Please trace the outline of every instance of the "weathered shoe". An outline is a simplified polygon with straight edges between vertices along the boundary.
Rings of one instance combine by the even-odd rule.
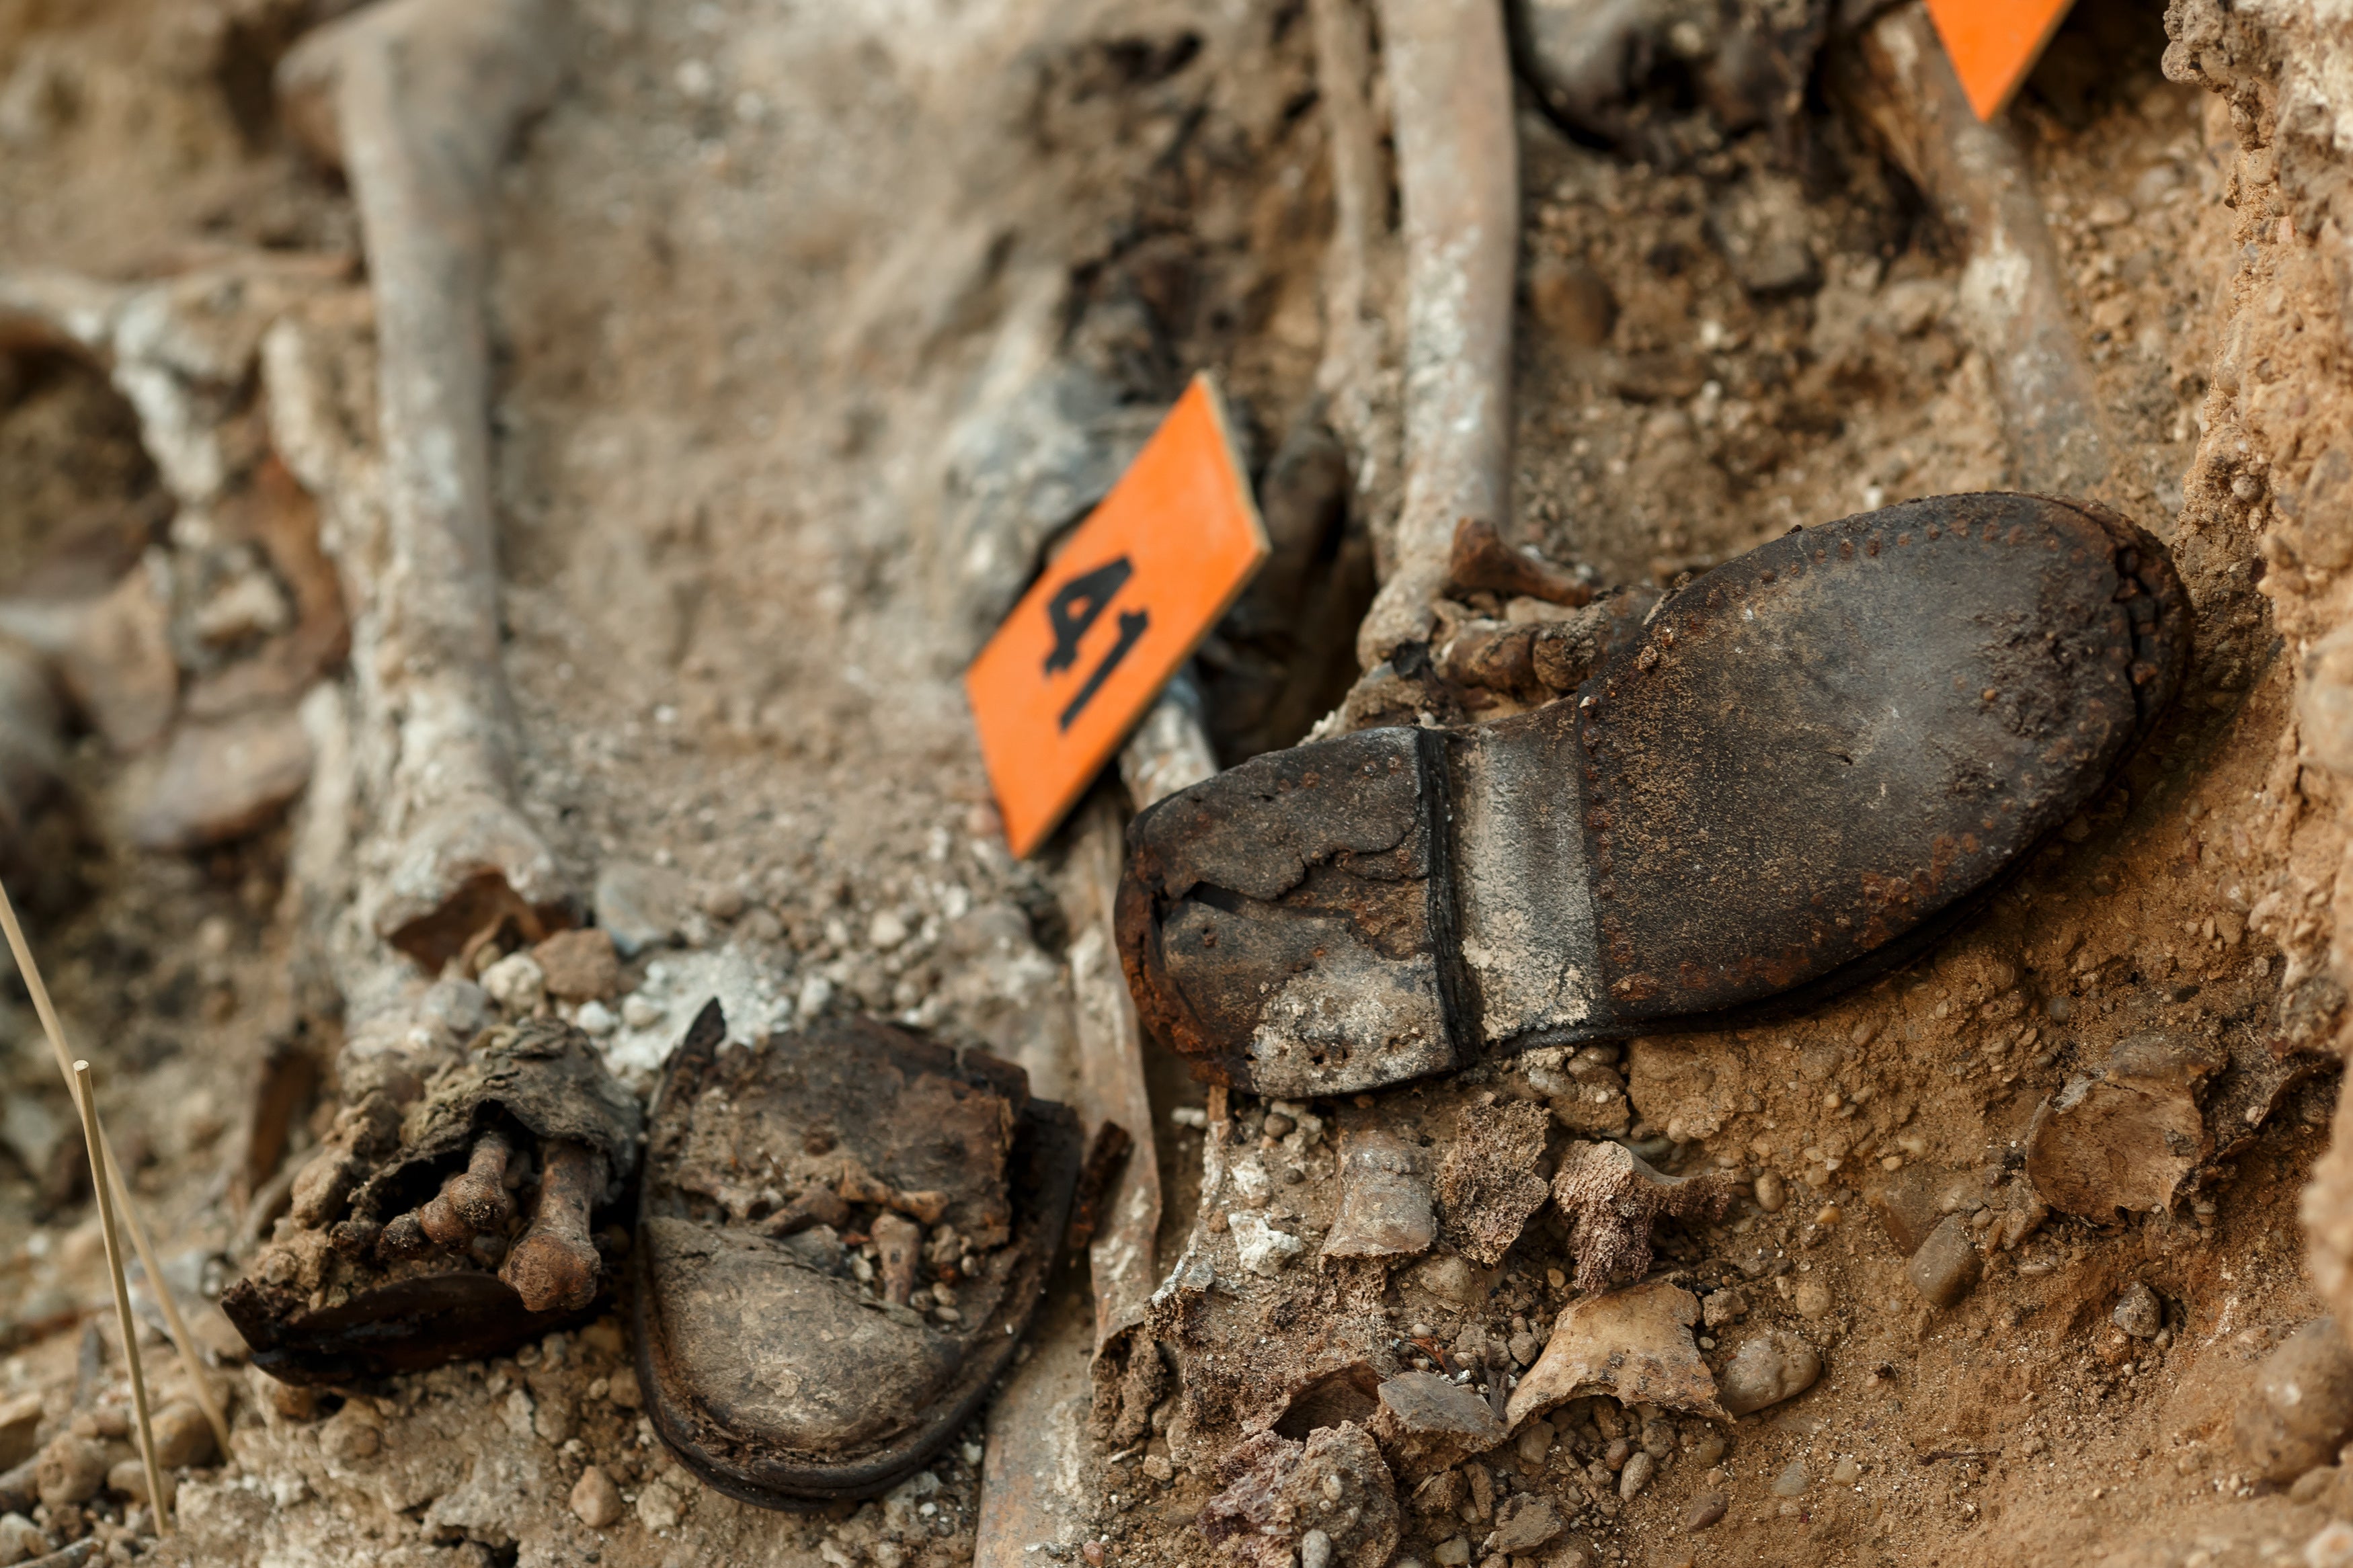
[[[586,1035],[558,1019],[535,1019],[482,1031],[462,1061],[422,1087],[409,1079],[406,1097],[378,1090],[343,1110],[322,1149],[296,1180],[290,1214],[251,1272],[223,1294],[220,1303],[266,1372],[291,1383],[344,1383],[499,1353],[586,1316],[600,1295],[607,1269],[592,1227],[596,1211],[617,1199],[636,1166],[641,1120],[636,1100],[607,1074]]]
[[[725,1027],[715,1001],[698,1017],[665,1076],[652,1114],[641,1199],[635,1335],[639,1379],[657,1433],[686,1466],[716,1489],[753,1504],[787,1509],[877,1494],[930,1459],[970,1418],[1013,1355],[1060,1247],[1081,1163],[1080,1130],[1068,1109],[1030,1097],[1022,1069],[976,1052],[956,1053],[870,1020],[828,1023],[775,1037],[757,1049],[718,1049]]]
[[[2187,597],[2161,544],[2100,506],[2020,495],[1977,493],[1911,502],[1784,536],[1692,581],[1618,640],[1573,697],[1507,720],[1460,730],[1376,729],[1263,755],[1163,802],[1133,823],[1117,915],[1123,963],[1145,1025],[1209,1078],[1273,1095],[1332,1095],[1377,1089],[1532,1045],[1724,1025],[1805,1005],[1905,962],[1974,906],[2029,848],[2107,784],[2177,689],[2190,639]]]

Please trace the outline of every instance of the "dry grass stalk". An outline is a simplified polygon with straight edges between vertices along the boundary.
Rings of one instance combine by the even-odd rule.
[[[204,1363],[164,1274],[101,1126],[97,1136],[103,1164],[94,1152],[91,1162],[93,1186],[111,1182],[111,1199],[162,1310],[193,1396],[212,1428],[224,1464],[232,1463],[228,1427],[225,1414],[205,1373]],[[0,887],[0,924],[48,1039],[69,1093],[79,1100],[73,1062],[61,1025],[4,885]]]
[[[119,1326],[130,1378],[140,1451],[147,1484],[148,1499],[159,1535],[168,1531],[170,1513],[156,1458],[142,1354],[139,1350],[113,1202],[106,1176],[111,1166],[100,1121],[91,1068],[86,1060],[72,1062],[73,1080],[84,1131]]]

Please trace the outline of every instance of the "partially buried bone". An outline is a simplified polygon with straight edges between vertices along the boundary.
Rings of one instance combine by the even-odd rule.
[[[360,729],[388,742],[365,751],[380,766],[371,816],[387,829],[370,849],[369,920],[377,934],[435,972],[507,904],[543,909],[565,891],[552,854],[513,802],[513,717],[500,654],[499,598],[490,500],[485,291],[490,253],[486,213],[495,173],[522,120],[546,100],[559,74],[560,20],[542,0],[395,0],[317,29],[282,60],[278,82],[290,121],[350,178],[361,216],[376,307],[384,513],[380,537],[346,547],[341,560],[353,607]]]
[[[885,1212],[875,1219],[871,1234],[877,1249],[883,1299],[893,1305],[907,1305],[911,1298],[921,1251],[922,1227],[899,1215]]]
[[[1968,256],[1959,288],[1964,328],[1989,364],[2019,488],[2055,494],[2100,494],[2113,468],[2114,443],[2102,429],[2097,396],[2068,305],[2057,253],[2023,153],[2002,121],[1981,122],[1971,108],[1924,6],[1907,3],[1886,11],[1863,29],[1851,50],[1836,55],[1838,86],[1962,242]]]
[[[513,1207],[503,1184],[512,1150],[503,1135],[494,1129],[486,1131],[473,1146],[467,1169],[448,1176],[438,1194],[417,1211],[424,1233],[438,1246],[454,1247],[503,1226]]]
[[[601,1263],[588,1231],[589,1209],[605,1184],[604,1154],[579,1142],[554,1142],[543,1146],[541,1189],[531,1226],[508,1257],[500,1273],[531,1311],[579,1310],[595,1300]]]
[[[1553,1201],[1575,1222],[1571,1244],[1577,1258],[1575,1283],[1580,1292],[1597,1292],[1641,1279],[1651,1265],[1652,1226],[1661,1217],[1715,1217],[1720,1215],[1734,1196],[1728,1181],[1716,1174],[1676,1178],[1657,1170],[1622,1143],[1575,1143],[1564,1156],[1552,1189]]]
[[[1495,523],[1509,514],[1511,322],[1518,239],[1519,183],[1512,89],[1501,6],[1473,0],[1383,0],[1377,7],[1391,97],[1407,277],[1405,363],[1405,495],[1381,588],[1358,633],[1358,661],[1367,670],[1382,663],[1402,644],[1428,639],[1433,625],[1432,604],[1446,584],[1454,531],[1464,517]]]

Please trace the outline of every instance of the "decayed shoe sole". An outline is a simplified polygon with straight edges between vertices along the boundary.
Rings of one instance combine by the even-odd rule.
[[[724,1027],[714,1003],[696,1021],[664,1078],[655,1109],[641,1201],[633,1310],[638,1377],[653,1427],[681,1462],[710,1486],[746,1503],[786,1510],[880,1495],[929,1461],[972,1419],[1014,1357],[1060,1251],[1082,1159],[1082,1130],[1067,1107],[1026,1097],[1015,1120],[1006,1173],[1012,1205],[1006,1268],[993,1284],[994,1307],[955,1334],[954,1375],[914,1410],[875,1414],[905,1416],[868,1438],[825,1453],[785,1442],[741,1413],[760,1408],[767,1393],[748,1360],[738,1377],[713,1377],[708,1356],[683,1355],[672,1337],[683,1325],[666,1320],[663,1301],[681,1301],[690,1320],[696,1296],[733,1295],[745,1318],[762,1317],[803,1334],[782,1376],[821,1384],[830,1376],[844,1405],[882,1404],[888,1396],[873,1384],[851,1386],[827,1363],[825,1310],[797,1323],[785,1301],[811,1300],[775,1287],[810,1283],[776,1271],[784,1265],[743,1226],[688,1229],[662,1152],[681,1111],[680,1101],[712,1081]],[[881,1071],[907,1066],[907,1052],[936,1053],[940,1067],[955,1061],[950,1052],[902,1036],[882,1044]],[[1020,1080],[1019,1069],[973,1056],[964,1058],[963,1072]],[[708,1290],[693,1279],[654,1277],[661,1269],[711,1271]],[[880,1026],[852,1024],[841,1029],[895,1036]],[[807,1099],[827,1100],[822,1081],[807,1085]],[[817,1303],[838,1313],[840,1301]],[[886,1310],[870,1300],[859,1310]]]
[[[1535,1045],[1731,1026],[1811,1005],[1906,962],[1974,909],[2037,844],[2109,784],[2177,690],[2190,647],[2188,598],[2161,544],[2123,517],[2093,504],[1986,493],[1915,501],[1789,534],[1715,569],[1670,596],[1572,698],[1483,727],[1372,730],[1261,756],[1164,802],[1133,823],[1117,915],[1123,963],[1145,1025],[1212,1079],[1283,1097],[1359,1093]]]

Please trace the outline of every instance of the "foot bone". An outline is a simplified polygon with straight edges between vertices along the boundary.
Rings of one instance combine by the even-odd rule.
[[[512,1204],[503,1184],[512,1150],[501,1131],[485,1131],[472,1149],[468,1168],[448,1177],[437,1196],[420,1207],[417,1215],[424,1234],[438,1245],[449,1248],[471,1241],[476,1236],[501,1228],[512,1213]]]
[[[604,1155],[583,1144],[555,1141],[543,1146],[541,1188],[532,1224],[500,1269],[500,1278],[514,1288],[530,1311],[580,1310],[595,1299],[601,1261],[589,1234],[588,1222],[592,1203],[606,1183]]]

